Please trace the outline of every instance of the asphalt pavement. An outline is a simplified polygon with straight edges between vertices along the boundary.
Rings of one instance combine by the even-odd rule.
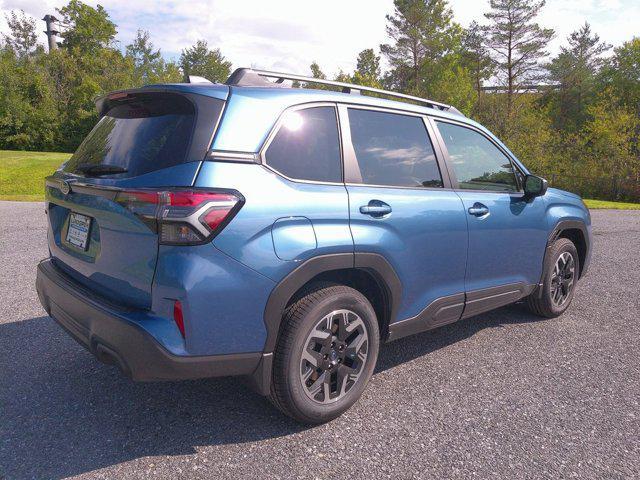
[[[235,378],[169,383],[133,383],[110,366],[102,365],[58,327],[39,306],[34,287],[36,262],[47,255],[44,207],[42,203],[0,203],[0,479],[109,478],[350,478],[640,478],[640,211],[593,211],[595,248],[590,272],[578,287],[572,308],[560,318],[541,321],[518,304],[387,345],[381,351],[376,373],[362,399],[346,414],[330,424],[307,429],[286,418]]]

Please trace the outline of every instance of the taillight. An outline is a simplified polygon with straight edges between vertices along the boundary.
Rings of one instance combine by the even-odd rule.
[[[244,200],[240,194],[235,192],[192,190],[170,190],[164,191],[133,190],[117,192],[115,201],[130,211],[143,221],[151,229],[159,234],[159,240],[160,244],[181,245],[190,245],[201,244],[211,240],[233,217],[243,204]]]
[[[157,231],[157,208],[159,201],[158,192],[144,191],[119,191],[116,197],[116,201],[134,214],[150,228],[154,231]]]

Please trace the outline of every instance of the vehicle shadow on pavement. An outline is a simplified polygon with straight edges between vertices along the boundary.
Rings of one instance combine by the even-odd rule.
[[[264,398],[250,391],[240,380],[228,378],[166,383],[135,383],[122,376],[117,369],[101,364],[71,339],[48,317],[43,316],[24,321],[0,325],[0,478],[63,478],[150,456],[168,456],[192,454],[201,446],[244,443],[288,435],[306,429],[281,414]],[[382,348],[377,368],[379,372],[429,353],[468,337],[481,329],[512,323],[526,323],[540,320],[518,306],[512,306],[390,344]]]
[[[547,319],[532,315],[522,303],[511,305],[450,324],[413,336],[400,339],[383,346],[378,361],[375,372],[376,373],[389,369],[470,337],[479,331],[489,328],[493,328],[511,324],[539,323]]]

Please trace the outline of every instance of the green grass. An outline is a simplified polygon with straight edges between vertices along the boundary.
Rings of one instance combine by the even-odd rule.
[[[636,210],[640,209],[640,204],[634,203],[620,202],[616,202],[599,200],[595,200],[585,199],[584,201],[589,209],[607,209],[630,210]]]
[[[35,201],[42,201],[44,197],[44,178],[52,173],[64,162],[69,158],[71,154],[63,153],[28,152],[0,150],[0,200]]]

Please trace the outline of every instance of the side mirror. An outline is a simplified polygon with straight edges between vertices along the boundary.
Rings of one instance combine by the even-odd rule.
[[[546,193],[548,186],[548,182],[544,178],[534,175],[528,174],[530,175],[526,175],[524,182],[524,192],[526,197],[531,198],[544,195]]]

